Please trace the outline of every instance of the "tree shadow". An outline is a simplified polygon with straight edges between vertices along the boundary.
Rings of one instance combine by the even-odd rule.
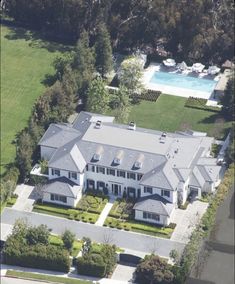
[[[45,48],[47,51],[52,52],[60,52],[62,53],[70,51],[74,48],[71,46],[59,43],[55,41],[52,41],[48,34],[44,32],[33,31],[22,28],[16,27],[12,25],[8,25],[8,29],[10,30],[5,36],[6,39],[11,40],[18,40],[22,39],[28,42],[29,46],[34,48]]]
[[[56,74],[52,75],[53,74],[46,74],[44,78],[41,82],[41,83],[47,87],[49,87],[53,85],[56,81],[57,79]]]

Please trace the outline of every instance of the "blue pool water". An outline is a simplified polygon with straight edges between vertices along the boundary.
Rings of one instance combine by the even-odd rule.
[[[211,93],[214,89],[217,83],[216,81],[209,79],[198,78],[185,75],[181,74],[170,73],[164,72],[158,71],[160,72],[155,72],[151,79],[150,78],[150,83],[159,84],[169,86],[194,90],[205,92],[209,92]]]

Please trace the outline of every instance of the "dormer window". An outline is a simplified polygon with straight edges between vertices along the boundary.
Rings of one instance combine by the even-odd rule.
[[[101,157],[101,155],[96,153],[93,155],[93,156],[92,160],[95,161],[100,161]]]
[[[121,163],[121,159],[116,157],[115,157],[113,161],[114,164],[116,165],[120,165]]]
[[[138,169],[142,168],[142,163],[140,161],[136,161],[134,164],[134,168]]]

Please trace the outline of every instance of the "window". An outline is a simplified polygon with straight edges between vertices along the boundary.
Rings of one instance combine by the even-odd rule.
[[[101,181],[97,181],[97,189],[100,190],[104,190],[105,188],[105,183]]]
[[[170,191],[166,190],[161,190],[161,196],[165,196],[169,198],[170,196]]]
[[[55,194],[51,194],[50,199],[53,201],[57,201],[65,203],[67,203],[67,197],[65,196]]]
[[[115,176],[115,171],[116,170],[112,169],[107,168],[107,175],[111,175]]]
[[[126,175],[125,171],[117,170],[117,175],[118,177],[122,177],[125,178],[126,176]]]
[[[69,178],[77,179],[77,173],[73,172],[69,172],[69,176],[68,174]]]
[[[95,184],[94,180],[88,179],[87,180],[87,188],[90,189],[95,189]]]
[[[54,175],[54,169],[51,169],[51,174]]]
[[[55,169],[54,171],[54,175],[60,176],[60,170]]]
[[[96,168],[96,172],[99,173],[105,174],[105,168],[103,167],[97,166]]]
[[[144,174],[137,174],[137,179],[138,181],[141,180],[141,179],[143,175]]]
[[[148,193],[152,194],[153,192],[153,191],[152,187],[144,187],[144,193]]]
[[[95,166],[92,165],[91,167],[91,171],[94,172],[95,172]]]
[[[160,216],[158,214],[147,212],[144,211],[143,214],[143,219],[149,219],[157,221],[160,221]]]
[[[135,173],[132,173],[128,172],[127,174],[127,178],[130,179],[131,179],[135,180],[136,178],[136,177]]]
[[[86,165],[86,171],[90,170],[89,169],[88,165]]]

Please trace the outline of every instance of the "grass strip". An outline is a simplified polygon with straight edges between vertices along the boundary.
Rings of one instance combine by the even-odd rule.
[[[29,280],[35,279],[38,280],[42,280],[49,281],[53,283],[75,284],[89,284],[93,282],[89,281],[83,280],[69,278],[52,276],[48,275],[41,274],[28,272],[24,272],[11,270],[7,270],[6,276],[21,278]]]

